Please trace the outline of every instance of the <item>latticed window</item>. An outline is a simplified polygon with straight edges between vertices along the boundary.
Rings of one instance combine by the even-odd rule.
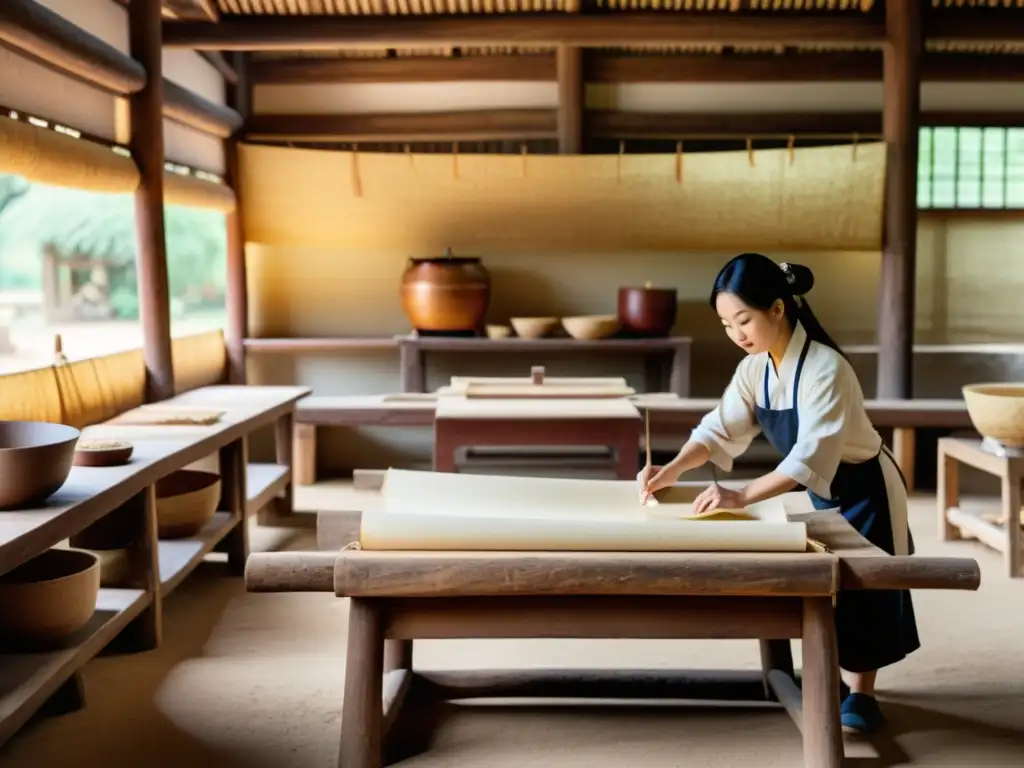
[[[918,189],[918,206],[923,209],[1024,209],[1024,128],[984,127],[927,127],[920,130]]]

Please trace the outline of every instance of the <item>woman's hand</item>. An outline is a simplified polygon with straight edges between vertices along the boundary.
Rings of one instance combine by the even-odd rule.
[[[683,471],[671,463],[664,466],[655,466],[647,465],[638,474],[637,479],[640,487],[641,503],[645,503],[652,498],[655,491],[674,485]]]
[[[726,488],[715,483],[704,490],[693,502],[694,513],[700,514],[718,509],[742,509],[747,505],[742,491]]]

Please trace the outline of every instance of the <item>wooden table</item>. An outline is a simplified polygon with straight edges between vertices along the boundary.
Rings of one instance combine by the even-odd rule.
[[[638,471],[638,448],[643,422],[636,407],[627,399],[480,399],[456,397],[442,397],[436,402],[433,458],[435,471],[456,472],[455,451],[464,446],[612,446],[616,452],[617,476],[621,479],[634,479]]]
[[[227,553],[231,569],[241,574],[248,552],[245,518],[291,487],[291,471],[288,465],[247,463],[245,443],[248,434],[261,427],[279,423],[278,436],[290,434],[296,401],[310,391],[303,387],[205,387],[175,397],[168,403],[225,410],[219,422],[208,426],[120,426],[102,423],[83,430],[84,437],[129,439],[135,446],[131,461],[127,465],[104,468],[73,467],[66,483],[40,507],[0,513],[0,573],[8,572],[69,538],[73,545],[101,525],[113,525],[124,534],[130,567],[123,584],[100,590],[94,619],[61,650],[34,654],[0,653],[0,743],[7,740],[38,711],[63,712],[84,704],[79,669],[116,638],[118,646],[140,651],[159,647],[162,630],[162,600],[194,570],[204,557],[218,548]],[[222,497],[219,512],[194,538],[161,541],[157,539],[154,487],[159,479],[212,455],[217,455],[222,479]]]
[[[963,532],[975,537],[984,544],[1003,553],[1007,575],[1011,578],[1024,577],[1024,536],[1022,532],[1022,481],[1024,477],[1024,455],[1000,455],[983,447],[982,441],[954,438],[941,438],[938,445],[939,474],[937,500],[940,541],[947,541],[961,538]],[[959,462],[999,477],[1001,484],[1001,501],[998,514],[989,518],[959,508]]]
[[[402,392],[426,392],[425,362],[427,352],[454,353],[504,353],[531,354],[537,357],[570,353],[631,353],[644,355],[647,360],[645,371],[645,389],[652,392],[667,390],[681,397],[687,397],[690,392],[692,338],[684,337],[583,340],[568,338],[525,339],[516,337],[504,339],[415,336],[396,337],[399,349],[402,384]]]
[[[810,536],[829,546],[829,554],[705,553],[427,552],[334,551],[252,554],[246,567],[246,585],[250,592],[324,591],[351,598],[339,765],[345,768],[377,768],[405,755],[398,733],[402,706],[418,705],[417,720],[429,718],[431,701],[498,697],[771,700],[783,706],[803,733],[804,761],[807,768],[839,768],[844,755],[839,722],[840,691],[833,605],[838,590],[877,589],[978,589],[981,574],[974,559],[891,557],[866,541],[838,513],[827,511],[793,515],[807,522]],[[760,673],[669,673],[649,671],[545,670],[516,673],[412,671],[412,641],[417,638],[530,638],[759,639],[763,664]],[[803,642],[802,683],[795,671],[789,641],[797,637]]]
[[[295,482],[301,486],[315,482],[316,430],[318,426],[429,427],[434,424],[437,396],[432,392],[417,395],[407,394],[351,396],[337,397],[311,396],[300,401],[296,414],[295,445]],[[864,404],[875,427],[893,430],[893,452],[911,491],[914,487],[915,433],[916,428],[938,427],[952,429],[969,429],[972,425],[963,400],[869,400]],[[629,398],[637,408],[649,411],[652,437],[679,439],[680,445],[704,415],[718,405],[718,398],[677,398],[671,393],[646,393]]]

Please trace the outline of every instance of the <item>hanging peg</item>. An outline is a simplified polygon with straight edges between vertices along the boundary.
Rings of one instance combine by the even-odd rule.
[[[527,176],[528,162],[528,145],[524,141],[520,148],[522,160],[522,174],[524,178]]]
[[[622,159],[625,152],[625,141],[619,141],[619,151],[617,156],[616,171],[617,182],[621,182],[622,172]]]
[[[795,157],[795,135],[790,135],[787,143],[788,157],[788,161],[791,166],[794,163]]]
[[[683,179],[683,141],[678,141],[676,145],[675,171],[677,184],[681,184]]]
[[[750,167],[755,167],[756,164],[754,155],[753,146],[753,138],[748,137],[746,141],[747,152],[748,156],[748,160]]]

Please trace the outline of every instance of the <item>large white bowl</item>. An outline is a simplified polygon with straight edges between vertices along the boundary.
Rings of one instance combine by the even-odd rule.
[[[985,437],[996,440],[1009,447],[1024,447],[1024,384],[1016,383],[981,383],[967,385],[962,388],[963,395],[968,413],[977,431]]]

